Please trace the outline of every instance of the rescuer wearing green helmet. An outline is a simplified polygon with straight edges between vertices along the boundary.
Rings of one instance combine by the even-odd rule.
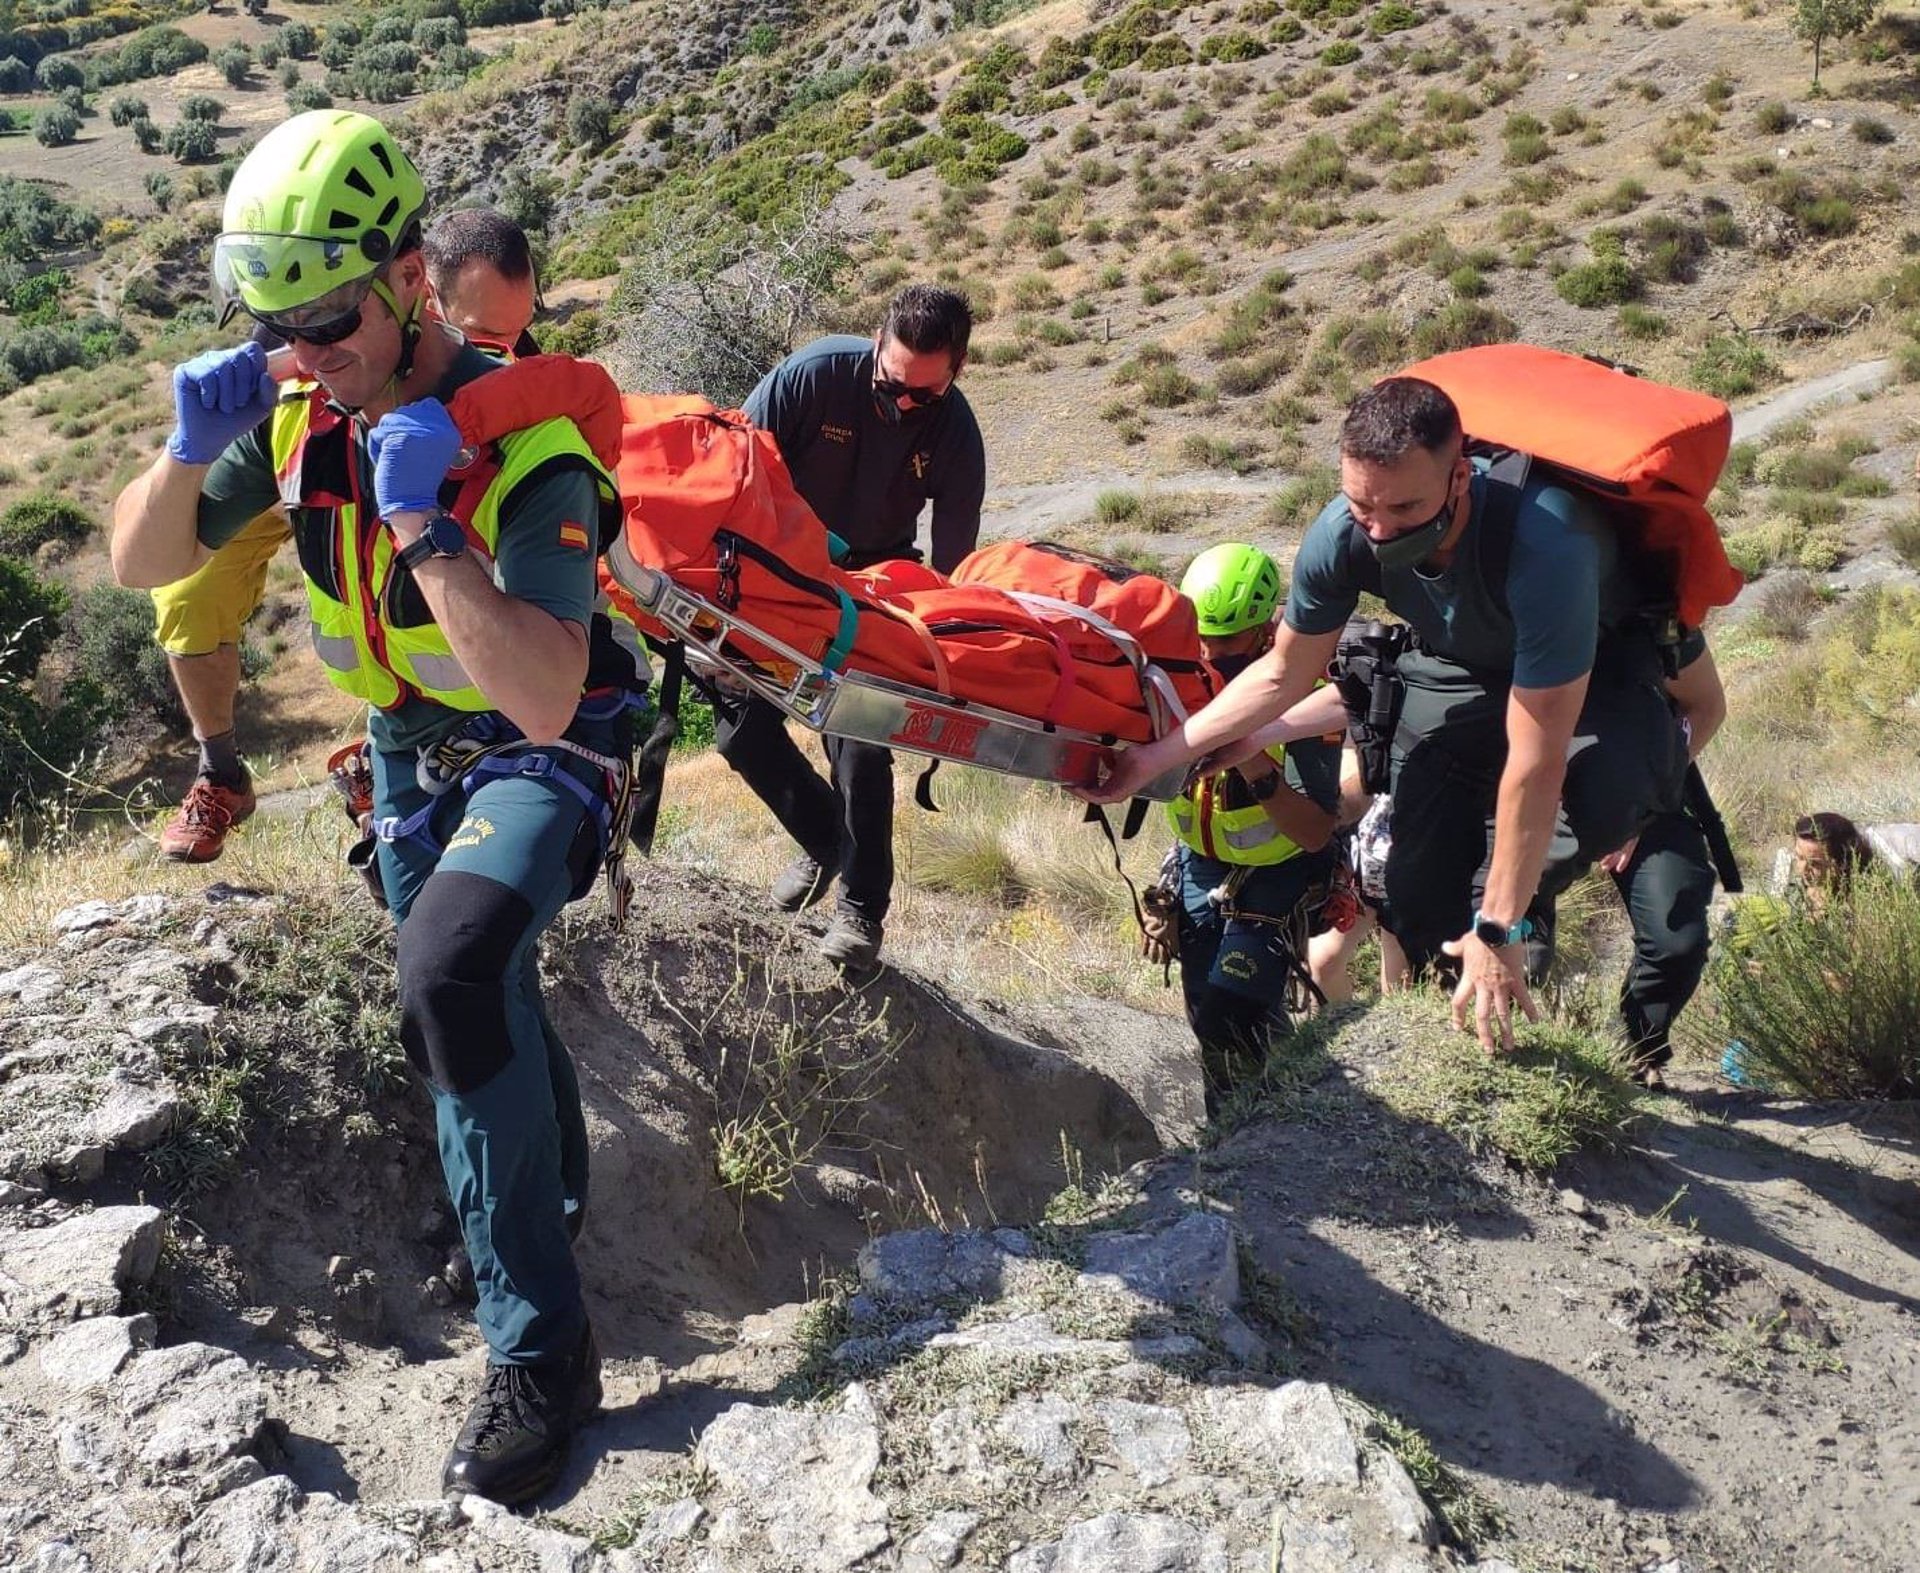
[[[1288,984],[1304,974],[1304,928],[1295,921],[1304,898],[1328,874],[1337,795],[1338,747],[1318,738],[1258,750],[1232,767],[1195,774],[1167,809],[1177,840],[1167,869],[1188,1020],[1200,1044],[1208,1117],[1217,1116],[1231,1087],[1257,1075],[1271,1040],[1288,1028]],[[1250,545],[1224,542],[1199,554],[1183,577],[1180,591],[1195,603],[1205,659],[1228,680],[1269,648],[1283,588],[1279,568],[1269,555]]]
[[[574,1428],[600,1401],[599,1364],[571,1246],[586,1200],[587,1143],[575,1072],[540,1000],[536,941],[564,903],[590,888],[614,820],[633,667],[595,617],[595,542],[617,492],[570,419],[549,418],[476,449],[466,446],[443,401],[498,365],[426,315],[422,179],[390,133],[368,116],[331,110],[301,114],[272,130],[241,163],[229,188],[213,268],[229,321],[242,314],[289,341],[295,380],[276,385],[257,343],[198,355],[173,371],[176,424],[163,454],[116,499],[112,556],[121,583],[148,587],[175,582],[276,501],[287,509],[307,579],[314,646],[332,682],[368,703],[380,880],[396,921],[401,1043],[433,1094],[445,1177],[473,1268],[489,1362],[484,1386],[445,1464],[444,1487],[516,1504],[541,1493],[557,1474]]]

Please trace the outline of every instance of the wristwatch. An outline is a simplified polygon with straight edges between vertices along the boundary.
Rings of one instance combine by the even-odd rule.
[[[398,564],[410,571],[427,558],[453,559],[464,555],[467,549],[466,534],[458,519],[450,513],[442,511],[434,514],[427,519],[419,536],[401,549],[397,556]]]
[[[1520,943],[1531,937],[1533,930],[1531,919],[1524,916],[1517,922],[1510,926],[1488,918],[1476,908],[1473,917],[1472,932],[1482,943],[1494,948]]]

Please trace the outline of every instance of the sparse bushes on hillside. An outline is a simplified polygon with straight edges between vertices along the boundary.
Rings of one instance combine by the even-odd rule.
[[[317,47],[317,33],[311,25],[303,21],[289,21],[280,28],[277,37],[280,47],[286,56],[295,60],[304,60],[312,57]]]
[[[109,116],[111,124],[116,127],[126,127],[137,119],[147,117],[149,113],[145,100],[129,96],[121,96],[114,99],[109,107]]]
[[[0,513],[0,556],[31,557],[49,543],[68,551],[82,544],[95,532],[95,522],[85,510],[61,496],[40,492],[19,499]]]
[[[213,56],[213,63],[229,86],[236,88],[244,87],[249,79],[254,61],[252,52],[245,44],[235,43],[224,47]]]
[[[86,67],[89,85],[97,89],[145,79],[170,76],[209,57],[207,46],[173,26],[161,25],[142,29],[115,48],[104,51],[90,58]]]
[[[213,123],[205,119],[186,119],[165,131],[162,143],[165,152],[183,164],[202,163],[212,161],[218,154],[217,132]]]
[[[1813,1100],[1920,1097],[1920,1037],[1912,1029],[1914,1002],[1920,998],[1920,888],[1909,879],[1867,871],[1818,915],[1801,908],[1755,908],[1728,943],[1718,948],[1710,982],[1710,1009],[1696,1013],[1683,1032],[1715,1058],[1728,1040],[1738,1040],[1746,1077],[1764,1086]]]
[[[1722,398],[1733,398],[1753,391],[1777,379],[1779,370],[1761,346],[1742,335],[1718,334],[1710,338],[1695,355],[1688,368],[1688,381],[1695,387]]]
[[[52,92],[68,87],[85,87],[87,74],[79,61],[68,56],[55,54],[42,57],[35,70],[35,79],[42,89]]]
[[[588,150],[595,150],[605,145],[611,137],[615,115],[614,105],[603,96],[592,94],[579,94],[569,101],[566,116],[567,139],[574,146]]]
[[[1566,269],[1555,281],[1556,292],[1570,304],[1586,309],[1619,305],[1637,298],[1643,291],[1642,277],[1626,257],[1623,237],[1615,230],[1596,230],[1589,236],[1590,262]]]
[[[92,741],[100,720],[101,694],[84,682],[68,681],[56,702],[38,698],[33,684],[58,634],[67,596],[59,586],[42,581],[22,562],[0,556],[0,825],[31,808],[40,793],[58,784],[58,772],[69,767]]]
[[[104,584],[83,592],[76,598],[69,621],[73,638],[73,672],[78,679],[108,696],[108,718],[113,721],[152,720],[172,728],[186,724],[164,652],[154,643],[152,601],[146,593]]]
[[[34,118],[33,132],[36,140],[44,146],[51,148],[67,145],[76,138],[81,128],[81,116],[67,104],[55,104],[43,110]]]
[[[334,101],[331,94],[318,83],[306,82],[297,82],[286,89],[285,100],[289,111],[294,113],[332,107]]]
[[[180,114],[184,120],[205,122],[216,125],[224,116],[224,106],[218,99],[208,95],[191,95],[180,103]]]
[[[31,68],[16,56],[8,55],[0,58],[0,94],[21,94],[30,91],[33,86],[33,74]]]

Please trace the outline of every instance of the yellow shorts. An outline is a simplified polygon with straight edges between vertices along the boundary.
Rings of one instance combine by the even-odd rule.
[[[151,591],[156,611],[156,641],[171,656],[205,655],[224,644],[239,644],[242,627],[261,602],[269,562],[291,533],[287,518],[276,508],[253,520],[189,577]]]

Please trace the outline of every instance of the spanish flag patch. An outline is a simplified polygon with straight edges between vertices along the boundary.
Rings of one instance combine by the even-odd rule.
[[[580,550],[590,550],[591,541],[587,529],[580,523],[570,520],[561,522],[559,528],[559,544]]]

